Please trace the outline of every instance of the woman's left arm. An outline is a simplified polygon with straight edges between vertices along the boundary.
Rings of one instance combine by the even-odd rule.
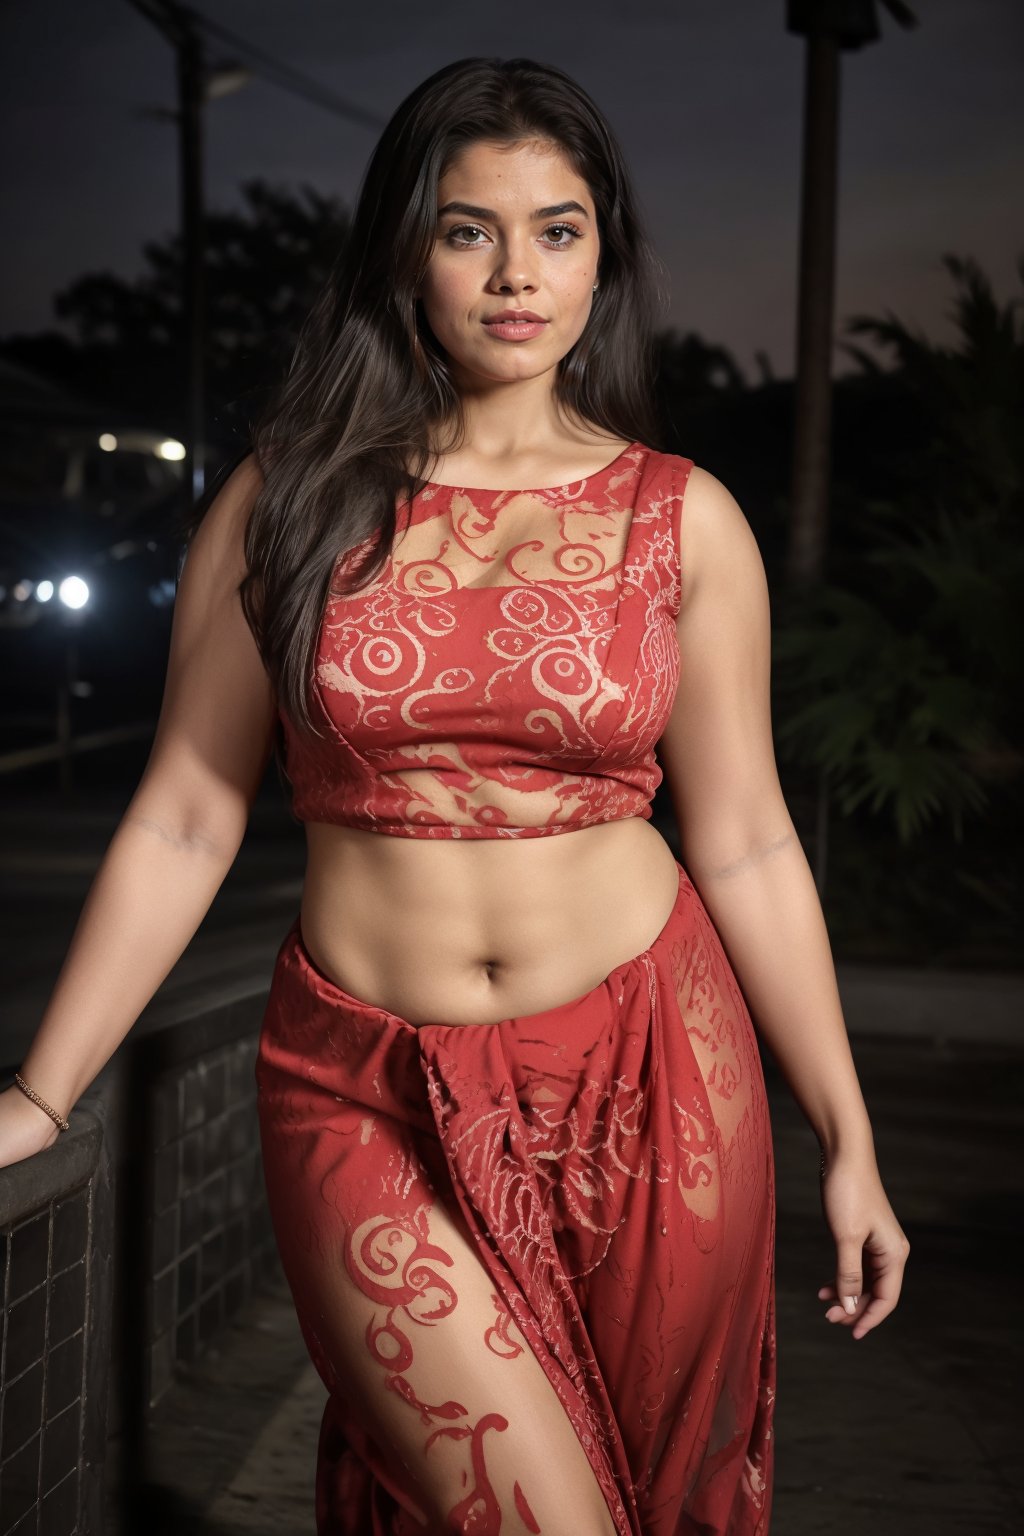
[[[834,1283],[819,1288],[818,1299],[832,1299],[826,1318],[848,1324],[859,1339],[897,1305],[909,1244],[882,1189],[868,1116],[846,1032],[826,925],[814,880],[783,797],[773,749],[770,698],[770,615],[767,583],[757,544],[742,511],[729,491],[712,475],[694,465],[686,487],[679,533],[683,599],[677,623],[681,662],[679,689],[658,752],[677,817],[682,861],[716,927],[757,1027],[818,1139],[826,1162],[821,1184],[823,1210],[838,1249]]]

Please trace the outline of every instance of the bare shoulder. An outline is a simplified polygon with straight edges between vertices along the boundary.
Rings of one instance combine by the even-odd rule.
[[[688,476],[680,517],[679,544],[682,573],[683,609],[703,590],[726,591],[738,594],[765,585],[764,568],[758,544],[743,509],[729,488],[711,472],[693,462]]]

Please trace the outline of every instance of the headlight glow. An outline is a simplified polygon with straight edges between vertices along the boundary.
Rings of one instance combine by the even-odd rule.
[[[185,446],[179,440],[167,439],[158,444],[154,450],[156,456],[167,461],[183,461],[186,455]]]
[[[52,581],[48,580],[43,580],[36,585],[35,595],[38,601],[43,602],[47,602],[53,597],[54,591],[54,585]]]
[[[67,607],[73,609],[79,609],[87,602],[89,595],[89,587],[82,577],[71,575],[64,578],[59,585],[58,594],[61,602]]]
[[[100,449],[106,452],[113,452],[117,450],[118,442],[116,435],[109,433],[102,433],[98,439],[98,445]]]

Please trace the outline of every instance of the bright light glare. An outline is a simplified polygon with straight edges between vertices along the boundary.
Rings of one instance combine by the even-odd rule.
[[[108,452],[116,451],[118,444],[117,438],[114,434],[108,433],[104,433],[99,436],[98,443],[101,450]]]
[[[154,450],[157,456],[168,461],[182,461],[186,455],[186,448],[179,440],[168,439],[159,443]]]
[[[47,580],[40,581],[36,588],[35,595],[38,601],[43,602],[47,602],[53,597],[54,591],[53,581]]]
[[[14,598],[19,601],[25,601],[30,597],[33,589],[32,581],[24,580],[18,580],[12,590]]]
[[[66,607],[73,609],[81,608],[89,598],[89,589],[87,584],[81,577],[72,575],[64,578],[61,582],[58,591],[59,598]]]

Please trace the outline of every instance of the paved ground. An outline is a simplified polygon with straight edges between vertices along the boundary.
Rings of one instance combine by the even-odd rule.
[[[915,1527],[929,1536],[988,1536],[1020,1529],[1024,1510],[1024,1472],[1019,1454],[1021,1347],[1013,1322],[1020,1285],[1011,1254],[1022,1216],[1019,1180],[1024,1052],[1001,1047],[932,1045],[863,1038],[854,1045],[858,1068],[872,1114],[882,1179],[913,1246],[902,1301],[892,1317],[860,1342],[825,1321],[815,1290],[832,1277],[832,1249],[818,1204],[816,1144],[772,1064],[767,1063],[778,1171],[777,1275],[779,1319],[776,1497],[772,1531],[780,1536],[904,1536]],[[159,1503],[167,1524],[154,1517],[153,1536],[188,1531],[200,1536],[314,1536],[312,1493],[315,1451],[324,1391],[304,1352],[286,1286],[281,1282],[258,1298],[226,1334],[216,1353],[197,1363],[157,1409],[153,1472],[168,1491]]]

